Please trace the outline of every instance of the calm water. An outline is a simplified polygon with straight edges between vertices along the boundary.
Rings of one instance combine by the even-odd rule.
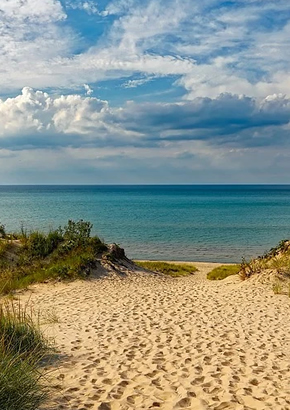
[[[7,231],[19,230],[22,222],[27,229],[35,228],[45,230],[65,224],[68,219],[82,219],[90,221],[94,224],[94,232],[109,243],[116,242],[125,248],[127,255],[131,258],[139,258],[234,262],[240,262],[242,256],[253,257],[276,245],[281,239],[290,238],[290,186],[210,186],[0,186],[0,221],[6,225]]]

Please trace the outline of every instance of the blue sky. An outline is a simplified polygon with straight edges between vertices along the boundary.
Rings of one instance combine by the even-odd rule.
[[[3,0],[0,5],[0,184],[62,183],[289,183],[290,165],[290,0],[240,0],[234,1],[196,0]]]

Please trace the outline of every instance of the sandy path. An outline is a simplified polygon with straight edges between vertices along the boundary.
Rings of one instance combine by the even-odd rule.
[[[255,409],[290,409],[290,298],[275,294],[261,285],[241,282],[236,278],[229,278],[218,283],[205,280],[205,274],[214,264],[196,264],[201,271],[190,278],[166,279],[144,275],[123,279],[111,279],[34,287],[30,302],[45,312],[54,312],[61,321],[48,327],[47,331],[54,334],[58,348],[65,356],[54,374],[55,389],[53,402],[45,410],[130,409],[234,409],[238,410]]]

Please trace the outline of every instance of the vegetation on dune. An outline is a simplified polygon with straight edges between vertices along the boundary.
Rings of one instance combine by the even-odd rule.
[[[198,270],[195,266],[186,264],[177,264],[164,262],[152,261],[135,261],[136,265],[152,271],[160,273],[174,277],[187,276],[192,274]]]
[[[253,274],[258,274],[264,271],[270,270],[281,276],[281,277],[290,278],[290,240],[282,240],[277,246],[266,252],[261,256],[248,262],[246,260],[242,260],[240,274],[242,280],[249,279]]]
[[[78,277],[86,277],[94,266],[96,258],[103,252],[107,250],[107,246],[96,236],[91,236],[92,223],[83,220],[77,221],[69,220],[66,226],[51,231],[46,234],[38,231],[28,233],[22,228],[20,233],[6,234],[4,226],[0,224],[0,232],[2,239],[0,239],[0,290],[4,293],[8,293],[16,289],[24,288],[33,283],[38,282],[43,282],[50,279],[72,279]]]
[[[248,279],[255,275],[263,282],[271,281],[274,294],[286,294],[290,297],[290,240],[282,240],[277,246],[266,252],[261,256],[248,262],[244,259],[241,264],[240,275],[242,280]]]
[[[50,350],[49,344],[40,332],[39,328],[32,319],[27,310],[21,308],[20,303],[16,304],[12,300],[9,304],[7,301],[0,306],[0,406],[1,410],[36,410],[47,399],[49,390],[44,373],[41,368],[41,364],[44,358]]]
[[[207,279],[212,280],[222,280],[228,277],[229,276],[238,274],[240,270],[240,265],[223,265],[214,269],[210,272],[207,275]]]
[[[48,394],[48,389],[46,385],[43,381],[39,372],[38,366],[34,363],[22,359],[20,355],[12,355],[5,353],[0,350],[0,406],[1,410],[35,410],[39,408],[39,405],[46,401]]]
[[[5,238],[6,234],[5,227],[6,226],[0,223],[0,237]]]
[[[30,356],[31,352],[33,352],[35,356],[40,356],[48,350],[48,342],[43,336],[39,329],[39,327],[32,318],[32,312],[29,312],[27,308],[23,308],[20,304],[13,301],[8,302],[7,300],[2,302],[0,309],[0,350],[15,354],[19,354],[23,357]]]

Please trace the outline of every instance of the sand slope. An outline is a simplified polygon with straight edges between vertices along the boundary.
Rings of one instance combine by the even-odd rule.
[[[45,407],[46,410],[129,409],[239,409],[290,409],[290,300],[287,296],[275,295],[261,284],[240,283],[237,277],[232,277],[220,282],[213,282],[205,280],[205,274],[214,264],[195,264],[200,268],[200,272],[191,277],[174,279],[142,274],[124,279],[106,279],[87,282],[39,286],[34,287],[31,296],[24,294],[23,299],[31,297],[30,302],[43,312],[54,312],[61,322],[46,327],[47,332],[54,335],[59,349],[64,356],[53,374],[55,389],[51,404]]]

